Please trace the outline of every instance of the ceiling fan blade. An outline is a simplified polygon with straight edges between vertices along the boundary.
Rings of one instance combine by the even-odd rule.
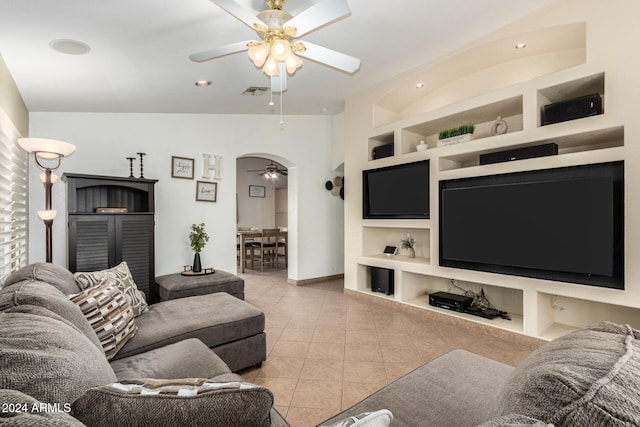
[[[271,92],[276,93],[283,92],[287,90],[287,72],[285,64],[281,62],[279,65],[279,76],[271,76]]]
[[[297,52],[298,55],[343,71],[351,74],[356,72],[360,67],[361,61],[357,58],[317,45],[307,42],[303,42],[303,43],[307,50],[301,52]]]
[[[220,7],[233,16],[246,24],[246,25],[255,30],[256,29],[254,25],[256,24],[260,26],[267,27],[267,25],[250,11],[246,9],[233,0],[212,0],[210,1]]]
[[[248,40],[244,41],[226,45],[206,51],[190,55],[189,57],[191,61],[198,62],[202,62],[228,55],[243,51],[248,49],[247,44],[252,41]]]
[[[295,37],[299,37],[320,27],[331,22],[350,14],[351,12],[346,0],[324,0],[310,7],[293,18],[286,23],[284,27],[295,27],[297,31]]]

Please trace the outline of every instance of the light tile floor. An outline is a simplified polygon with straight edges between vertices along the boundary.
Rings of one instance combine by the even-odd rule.
[[[246,274],[239,274],[245,281],[245,300],[266,312],[267,359],[260,368],[250,368],[239,373],[247,380],[269,388],[274,394],[276,407],[293,427],[313,426],[357,402],[392,381],[449,350],[460,348],[515,366],[533,350],[532,346],[508,341],[451,324],[432,320],[348,296],[343,293],[343,280],[333,280],[305,286],[288,285],[286,270],[261,273],[249,269]]]

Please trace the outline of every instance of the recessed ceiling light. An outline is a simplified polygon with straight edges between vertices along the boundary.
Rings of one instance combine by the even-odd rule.
[[[421,83],[416,84],[416,88],[419,89],[424,87],[424,83],[420,82]]]
[[[328,112],[328,108],[326,107],[322,107],[321,110],[322,113],[324,113]]]
[[[76,40],[66,39],[58,39],[52,40],[49,44],[50,48],[57,51],[61,53],[72,55],[80,55],[87,54],[91,50],[89,46],[85,43]]]
[[[211,85],[211,83],[210,81],[202,80],[198,80],[200,81],[196,81],[195,84],[198,87],[206,87]]]
[[[523,49],[527,47],[527,44],[522,42],[518,43],[515,46],[516,49]]]

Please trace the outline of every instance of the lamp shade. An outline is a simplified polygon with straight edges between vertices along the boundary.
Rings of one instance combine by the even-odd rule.
[[[299,67],[303,65],[303,64],[300,58],[296,55],[292,53],[291,54],[286,60],[285,63],[287,71],[289,74],[293,74]]]
[[[288,58],[291,53],[291,48],[290,44],[287,40],[283,39],[275,39],[271,47],[271,54],[277,62],[284,62]]]
[[[50,176],[50,180],[51,184],[55,184],[57,181],[58,177],[57,175],[52,173]],[[46,175],[45,173],[41,173],[39,176],[40,180],[43,184],[46,184]]]
[[[72,154],[75,150],[75,146],[69,143],[57,140],[42,138],[18,138],[18,143],[22,149],[30,153],[37,152],[38,156],[44,159],[54,159],[60,157],[66,157]]]
[[[39,210],[41,211],[37,211],[37,213],[40,219],[44,221],[51,220],[55,218],[57,211],[55,210]]]
[[[256,67],[260,67],[264,64],[268,57],[270,52],[270,47],[265,43],[261,42],[250,47],[248,54],[249,57],[252,61]]]
[[[263,68],[263,71],[266,75],[270,77],[277,76],[279,75],[279,69],[278,62],[274,59],[272,55],[270,55],[265,64]]]

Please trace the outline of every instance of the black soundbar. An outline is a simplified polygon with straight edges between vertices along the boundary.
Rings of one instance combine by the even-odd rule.
[[[542,126],[582,118],[597,115],[603,113],[603,108],[601,96],[596,93],[568,100],[545,105],[542,112],[542,118],[541,122]]]
[[[480,155],[479,161],[480,165],[519,160],[554,155],[558,155],[558,146],[554,142],[540,145],[491,153],[484,154]]]

